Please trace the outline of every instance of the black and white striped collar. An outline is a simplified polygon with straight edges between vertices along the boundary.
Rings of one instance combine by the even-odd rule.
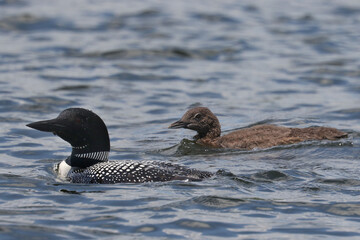
[[[87,143],[86,145],[80,146],[72,146],[72,149],[80,150],[84,149],[88,147]]]
[[[109,151],[104,151],[84,152],[78,152],[73,150],[71,156],[66,159],[66,163],[72,167],[79,168],[86,168],[98,163],[104,162],[108,162]]]
[[[82,153],[74,154],[74,156],[78,158],[89,159],[97,160],[103,162],[108,161],[109,152],[107,151],[100,151],[100,152]]]

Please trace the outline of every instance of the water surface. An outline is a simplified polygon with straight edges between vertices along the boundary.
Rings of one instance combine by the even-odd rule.
[[[360,164],[360,121],[359,46],[360,3],[356,1],[261,1],[148,1],[42,1],[0,0],[0,216],[0,239],[117,239],[121,238],[154,239],[358,239],[360,235]],[[111,160],[156,160],[172,162],[214,172],[221,170],[216,177],[200,182],[179,182],[103,185],[70,184],[57,179],[52,170],[53,165],[67,157],[71,150],[68,144],[51,134],[39,132],[25,127],[27,123],[56,117],[60,111],[69,107],[86,107],[99,114],[108,126],[112,145]],[[261,122],[293,127],[328,126],[339,128],[350,133],[350,138],[332,142],[312,142],[252,151],[218,150],[201,147],[190,141],[194,133],[187,130],[169,130],[166,126],[179,118],[190,106],[208,106],[219,117],[224,132]]]

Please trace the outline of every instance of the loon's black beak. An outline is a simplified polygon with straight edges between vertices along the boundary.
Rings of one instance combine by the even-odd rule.
[[[180,120],[178,121],[177,121],[171,124],[168,128],[171,129],[186,128],[187,128],[187,127],[189,123],[187,123],[181,120]]]
[[[56,118],[56,119],[47,120],[35,122],[25,125],[27,126],[34,129],[41,131],[49,132],[53,132],[54,134],[60,131],[63,131],[66,127],[62,122],[62,121]]]

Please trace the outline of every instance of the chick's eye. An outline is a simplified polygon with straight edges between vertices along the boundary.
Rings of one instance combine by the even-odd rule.
[[[194,119],[200,119],[201,118],[201,114],[200,113],[196,113],[198,114],[195,114]]]

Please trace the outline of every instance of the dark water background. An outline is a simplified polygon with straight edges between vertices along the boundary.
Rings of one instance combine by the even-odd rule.
[[[0,0],[0,239],[117,239],[124,238],[147,239],[354,239],[360,238],[360,23],[360,2],[345,0],[294,1],[278,0],[166,1],[147,0],[139,1],[70,1]],[[111,159],[155,160],[168,161],[210,171],[225,170],[223,175],[201,182],[173,182],[130,185],[93,185],[71,184],[57,180],[51,166],[67,157],[71,149],[68,144],[50,134],[38,132],[24,126],[29,122],[56,117],[60,111],[69,107],[83,107],[91,109],[100,115],[108,126],[112,145]],[[182,138],[190,138],[195,134],[187,130],[168,130],[167,126],[181,116],[190,106],[205,105],[218,115],[224,132],[262,121],[286,126],[301,127],[316,125],[336,127],[351,133],[348,139],[335,142],[313,142],[259,151],[219,151],[198,146]]]

